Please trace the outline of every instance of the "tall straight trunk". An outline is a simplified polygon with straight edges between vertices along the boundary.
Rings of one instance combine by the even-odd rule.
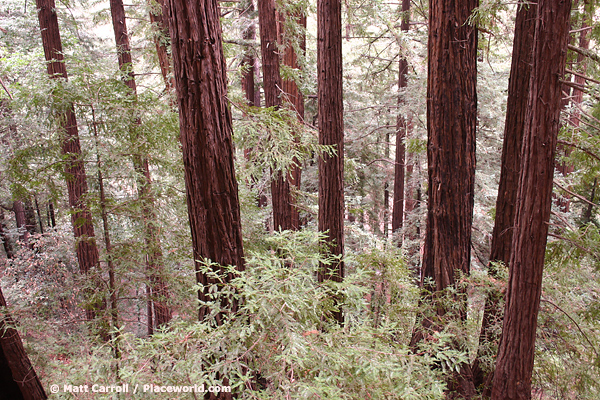
[[[495,223],[493,227],[490,262],[500,262],[507,266],[510,260],[514,219],[516,212],[518,184],[521,165],[521,150],[525,125],[531,70],[533,43],[537,5],[532,3],[526,4],[521,2],[517,11],[510,78],[509,77],[508,98],[501,163],[501,173],[496,206]],[[502,311],[499,306],[502,294],[496,290],[487,294],[480,336],[480,346],[478,352],[478,356],[473,365],[475,385],[479,386],[487,381],[488,375],[491,371],[483,371],[478,361],[480,357],[495,354],[495,347],[498,343],[499,337],[493,328],[502,315]],[[494,278],[498,277],[497,268],[491,264],[488,268],[488,275]]]
[[[459,287],[457,280],[459,273],[470,274],[470,255],[472,216],[473,216],[477,111],[476,79],[477,75],[477,28],[467,22],[479,0],[467,0],[457,3],[440,0],[431,0],[429,14],[428,79],[427,93],[428,167],[428,209],[423,261],[422,284],[427,277],[433,281],[433,286],[427,288],[432,292],[432,297],[425,297],[424,301],[437,302],[438,296],[444,296],[447,288],[453,287],[457,290],[459,306],[452,311],[437,303],[433,303],[436,315],[431,319],[427,318],[422,321],[422,327],[416,327],[412,342],[413,347],[421,338],[424,328],[441,330],[449,319],[466,320],[466,302],[464,288]],[[475,394],[469,364],[464,364],[449,383],[449,390],[469,399]]]
[[[402,237],[401,230],[403,226],[404,218],[405,189],[406,155],[406,151],[405,142],[410,125],[408,118],[400,113],[397,118],[396,137],[396,145],[394,185],[392,220],[392,231],[397,237],[398,246],[402,246]],[[398,86],[400,92],[404,91],[407,85],[408,63],[405,56],[401,54],[399,65],[399,71]],[[401,30],[408,33],[409,27],[410,0],[402,0],[402,9]],[[400,107],[405,103],[403,93],[398,97],[398,103]]]
[[[14,327],[15,323],[10,314],[6,310],[7,304],[0,287],[0,399],[5,400],[39,400],[48,398],[42,385],[26,353],[22,342],[18,332]]]
[[[203,285],[199,292],[199,301],[204,302],[211,301],[210,285],[222,285],[221,280],[201,272],[201,260],[208,259],[223,266],[230,265],[243,270],[244,264],[237,182],[235,178],[231,114],[226,96],[227,92],[226,66],[223,51],[219,9],[217,0],[168,0],[167,5],[170,28],[178,102],[188,210],[197,270],[197,282]],[[224,312],[235,311],[237,307],[235,300],[226,299],[221,302]],[[210,307],[202,305],[199,310],[199,319],[203,320],[210,315]],[[223,313],[218,313],[216,323],[222,323]],[[225,279],[232,279],[231,273]]]
[[[170,39],[168,26],[165,20],[165,7],[164,0],[156,0],[159,10],[150,10],[149,14],[151,23],[155,25],[155,27],[158,31],[158,34],[154,36],[153,40],[155,45],[162,76],[165,84],[166,93],[171,93],[175,88],[174,77],[171,76],[171,57],[168,50],[168,44]]]
[[[305,29],[307,21],[304,12],[293,14],[280,14],[280,42],[284,45],[283,56],[283,64],[293,69],[299,69],[298,55],[290,42],[294,38],[289,38],[287,34],[284,32],[286,19],[293,19],[295,23]],[[282,84],[282,95],[284,98],[284,106],[294,111],[300,123],[304,123],[304,117],[305,111],[304,102],[304,98],[294,79],[283,79]],[[294,157],[294,164],[291,168],[288,178],[290,187],[300,190],[302,168],[299,164],[299,160]],[[292,205],[291,214],[291,229],[298,230],[300,226],[299,210],[296,206],[296,199],[292,196],[289,197]],[[306,37],[304,33],[298,38],[299,48],[303,53],[306,48]],[[294,133],[294,140],[297,145],[300,141],[299,133]]]
[[[279,67],[280,58],[279,58],[276,10],[275,0],[258,0],[258,6],[261,46],[261,53],[263,68],[263,83],[265,98],[265,106],[278,109],[283,105],[281,96],[282,84]],[[288,230],[293,229],[292,221],[293,205],[289,181],[282,171],[271,169],[271,190],[273,210],[273,224],[275,230]]]
[[[147,155],[138,150],[133,157],[133,162],[137,177],[138,193],[142,206],[144,237],[146,252],[147,273],[150,281],[150,289],[149,308],[156,313],[154,320],[149,314],[148,321],[153,320],[158,328],[166,324],[171,320],[171,311],[167,304],[169,295],[166,284],[162,276],[162,250],[156,227],[157,222]],[[122,0],[111,0],[110,4],[113,26],[117,48],[119,67],[123,73],[127,74],[124,82],[131,90],[131,94],[137,101],[137,89],[132,67],[132,60],[124,8]],[[148,323],[148,333],[153,334],[154,324]],[[136,134],[132,132],[132,140],[135,144],[139,139]],[[136,124],[142,124],[138,117]],[[130,130],[135,131],[133,125]]]
[[[251,106],[258,106],[261,101],[257,101],[256,96],[260,93],[256,89],[255,79],[258,67],[251,43],[256,39],[256,28],[254,23],[252,22],[244,30],[242,34],[245,42],[244,54],[241,65],[243,70],[242,75],[242,85],[247,103]],[[253,0],[247,0],[241,4],[242,10],[239,15],[250,19],[252,18],[255,11]]]
[[[522,149],[522,159],[513,236],[508,288],[507,293],[502,334],[493,382],[492,399],[531,399],[531,379],[534,361],[535,341],[541,291],[544,260],[550,214],[553,182],[555,149],[558,136],[562,93],[560,81],[564,74],[568,41],[571,0],[539,0],[538,5],[529,96]]]
[[[110,321],[112,328],[110,334],[111,342],[110,344],[113,350],[113,355],[115,359],[120,359],[120,354],[119,344],[120,332],[117,301],[117,292],[115,276],[115,268],[113,260],[113,249],[110,234],[110,230],[109,226],[106,195],[104,185],[104,179],[102,171],[102,164],[100,154],[98,150],[100,148],[97,127],[97,123],[94,106],[91,106],[92,118],[92,124],[96,148],[96,162],[100,202],[100,211],[102,222],[103,234],[106,256],[106,262],[108,269],[109,280],[108,285],[109,293]]]
[[[71,221],[76,241],[76,252],[80,270],[83,274],[87,274],[97,267],[99,259],[91,213],[83,200],[88,191],[87,181],[84,162],[81,158],[81,150],[76,119],[72,102],[65,109],[60,111],[59,120],[63,131],[62,146],[62,152],[65,158],[65,175],[71,212]],[[58,22],[54,0],[36,0],[42,39],[47,66],[47,70],[50,78],[60,78],[67,79],[67,73],[63,58]],[[95,317],[95,310],[102,307],[101,302],[95,300],[86,311],[86,316],[89,321]],[[92,293],[87,293],[87,297],[91,297]]]
[[[344,253],[344,163],[344,144],[342,66],[342,38],[341,5],[340,0],[317,0],[317,60],[318,92],[318,116],[319,144],[335,147],[336,155],[321,154],[319,158],[319,196],[318,231],[326,234],[329,254],[343,257]],[[322,282],[327,279],[340,282],[344,279],[344,263],[340,261],[329,265],[321,265],[318,274],[318,281]],[[334,318],[341,324],[345,320],[341,308],[334,314]]]
[[[0,206],[0,240],[2,241],[6,256],[9,260],[14,257],[14,254],[11,242],[9,236],[7,232],[7,228],[5,224],[5,220],[4,209]]]

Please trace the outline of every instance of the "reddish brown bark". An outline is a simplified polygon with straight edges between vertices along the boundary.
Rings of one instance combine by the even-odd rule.
[[[333,255],[343,257],[344,253],[344,174],[343,90],[342,81],[342,39],[341,2],[337,0],[318,0],[317,7],[317,60],[318,92],[318,114],[319,144],[324,145],[335,146],[336,155],[332,156],[322,153],[319,158],[319,198],[318,231],[326,233],[329,247],[328,252]],[[340,283],[344,277],[344,263],[340,261],[330,265],[321,265],[318,274],[319,283],[329,279]],[[343,323],[344,318],[341,310],[333,314],[338,323]]]
[[[167,0],[174,65],[174,70],[180,114],[180,125],[185,175],[187,204],[197,269],[197,281],[204,286],[199,292],[200,302],[210,301],[209,288],[212,284],[222,286],[221,281],[201,272],[201,261],[207,258],[222,265],[231,265],[242,271],[244,266],[238,193],[233,160],[232,125],[231,113],[226,98],[227,91],[226,66],[223,53],[219,10],[217,0]],[[223,309],[235,311],[237,306],[234,300],[225,300],[221,302]],[[200,321],[210,315],[210,309],[202,304],[199,310]],[[222,322],[223,313],[217,316],[217,323]]]
[[[147,273],[150,281],[150,287],[148,325],[148,333],[152,334],[155,327],[160,327],[168,323],[171,319],[171,311],[167,303],[169,296],[167,286],[162,276],[162,250],[156,227],[157,219],[155,208],[148,160],[146,155],[138,151],[133,157],[133,162],[137,178],[138,196],[142,204],[142,214],[146,252]],[[126,76],[123,81],[131,90],[132,95],[137,101],[137,90],[135,78],[133,72],[131,51],[127,29],[125,12],[122,0],[110,0],[110,6],[118,58],[119,67]],[[137,135],[133,134],[132,141],[137,142]],[[136,124],[141,124],[141,120],[137,119]],[[152,310],[156,315],[152,319]],[[132,126],[132,131],[136,130]]]
[[[284,45],[283,56],[283,64],[294,69],[299,69],[298,56],[294,48],[290,42],[288,35],[284,32],[285,20],[290,19],[305,29],[306,27],[306,14],[286,14],[288,15],[280,14],[280,19],[279,23],[281,27],[280,34],[280,42]],[[304,123],[304,98],[298,87],[296,82],[292,79],[284,79],[282,82],[282,94],[284,98],[284,106],[294,111],[300,123]],[[297,158],[294,158],[294,165],[291,169],[288,177],[289,185],[297,190],[300,190],[302,169]],[[289,197],[292,205],[291,214],[291,229],[296,230],[300,228],[300,223],[299,212],[296,206],[296,199],[292,196]],[[306,38],[304,34],[299,38],[300,50],[305,52],[306,44]],[[300,139],[296,132],[294,139],[295,143],[299,143]]]
[[[405,142],[410,126],[410,122],[405,115],[399,114],[397,119],[396,136],[396,145],[394,185],[392,220],[392,232],[397,235],[398,245],[402,247],[402,235],[398,232],[402,229],[404,218],[405,176],[406,168],[405,164],[406,158],[406,154]],[[399,77],[398,81],[399,91],[404,91],[407,85],[408,63],[405,56],[401,55],[399,65]],[[404,33],[409,31],[409,24],[410,0],[402,0],[402,12],[401,29]],[[404,98],[401,94],[398,99],[398,103],[400,108],[404,102]]]
[[[18,332],[14,327],[15,323],[11,316],[6,310],[7,304],[0,287],[0,399],[13,400],[39,400],[47,398],[42,385],[26,353],[22,342]]]
[[[151,10],[149,13],[151,23],[154,24],[158,32],[153,38],[161,71],[165,85],[166,91],[170,94],[175,88],[174,78],[171,74],[171,58],[167,48],[169,41],[169,29],[167,24],[165,21],[165,7],[164,0],[156,0],[159,10]]]
[[[278,36],[275,0],[258,0],[258,7],[260,31],[261,51],[263,74],[263,84],[266,107],[273,107],[278,110],[282,105],[282,81],[279,69],[279,63]],[[293,203],[290,188],[290,183],[281,171],[271,169],[271,190],[273,210],[273,224],[275,230],[286,230],[293,229],[292,221]]]
[[[562,93],[560,80],[564,74],[566,59],[571,0],[540,0],[538,4],[529,97],[522,149],[522,160],[510,262],[509,279],[502,334],[493,383],[492,400],[531,399],[531,381],[534,359],[535,339],[540,300],[544,259],[551,206],[551,197],[553,182],[555,150],[559,126]]]
[[[501,164],[501,173],[496,206],[495,223],[493,228],[490,260],[508,265],[510,260],[514,218],[516,210],[518,183],[521,164],[521,149],[523,138],[531,72],[533,41],[537,11],[536,4],[525,5],[521,3],[517,11],[511,69],[509,81],[507,107]],[[502,311],[499,306],[502,294],[494,290],[487,295],[480,335],[480,348],[478,352],[478,356],[473,365],[475,385],[479,386],[487,382],[486,393],[490,388],[491,381],[488,380],[488,374],[494,371],[483,371],[478,358],[488,355],[491,350],[495,353],[494,346],[498,344],[499,337],[492,328],[502,318]],[[498,276],[496,266],[490,265],[487,273],[494,278]]]
[[[468,19],[478,4],[478,0],[468,0],[457,3],[440,0],[432,0],[430,4],[429,25],[427,104],[428,154],[428,203],[427,224],[423,259],[422,284],[426,278],[433,279],[433,286],[427,288],[433,293],[431,297],[425,297],[424,301],[430,302],[443,294],[445,289],[454,286],[460,294],[465,290],[457,286],[459,273],[470,274],[470,256],[471,232],[474,198],[475,154],[475,135],[477,123],[477,97],[476,88],[477,66],[477,28],[468,23]],[[458,294],[456,300],[461,305],[451,312],[440,304],[433,304],[436,314],[432,319],[425,318],[422,322],[422,328],[416,327],[412,342],[413,347],[421,338],[425,329],[441,330],[447,319],[466,319],[466,300]],[[449,391],[470,399],[475,393],[469,365],[465,364],[449,383]]]
[[[259,106],[260,101],[255,97],[260,93],[256,89],[255,78],[258,72],[258,67],[251,43],[256,39],[256,28],[254,23],[252,21],[242,33],[244,41],[246,42],[243,59],[241,64],[242,70],[242,85],[247,103],[251,106]],[[253,0],[248,0],[242,4],[241,17],[252,18],[255,11]]]
[[[86,274],[98,266],[99,255],[96,245],[92,217],[84,201],[88,189],[84,163],[81,157],[81,150],[76,119],[73,105],[71,104],[65,109],[60,111],[59,120],[64,133],[62,140],[62,152],[65,158],[65,175],[71,212],[71,220],[76,241],[76,253],[81,272]],[[54,0],[36,0],[42,39],[47,66],[47,71],[51,78],[60,78],[67,79],[66,67],[63,61],[62,48]],[[94,319],[95,309],[102,307],[98,301],[94,302],[86,312],[88,320]]]

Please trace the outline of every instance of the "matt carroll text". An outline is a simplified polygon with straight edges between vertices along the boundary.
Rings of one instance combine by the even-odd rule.
[[[96,384],[92,385],[76,385],[66,384],[62,386],[62,392],[67,393],[131,393],[135,394],[139,392],[146,393],[227,393],[231,392],[231,386],[205,386],[204,384],[198,385],[183,385],[179,386],[173,385],[137,384],[131,387],[129,384],[113,385]],[[57,385],[51,385],[51,393],[58,393],[61,388]]]

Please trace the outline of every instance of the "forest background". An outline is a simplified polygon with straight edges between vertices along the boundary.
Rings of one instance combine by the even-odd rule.
[[[0,8],[1,148],[0,157],[1,287],[12,318],[43,387],[58,384],[129,383],[175,385],[201,383],[230,385],[239,398],[362,398],[433,399],[467,395],[456,387],[468,364],[486,376],[493,370],[502,323],[501,315],[491,320],[490,337],[480,338],[486,298],[507,288],[508,268],[490,259],[499,183],[517,3],[482,0],[464,23],[477,31],[477,75],[476,162],[469,269],[431,305],[421,291],[429,285],[421,270],[426,229],[428,181],[427,146],[428,2],[345,1],[342,6],[343,116],[343,281],[317,279],[324,265],[339,266],[337,257],[323,250],[319,221],[319,157],[336,157],[336,147],[319,143],[316,3],[308,1],[277,1],[277,15],[306,15],[306,29],[301,18],[281,18],[274,35],[279,55],[295,52],[298,64],[281,61],[281,80],[295,82],[303,97],[303,118],[268,95],[263,31],[259,31],[259,11],[251,1],[219,2],[227,80],[227,102],[231,110],[245,271],[215,266],[214,261],[193,257],[178,111],[168,34],[159,2],[123,3],[130,51],[115,47],[113,2],[59,2],[56,7],[68,80],[49,79],[36,4],[6,0]],[[593,51],[599,31],[594,1],[573,2],[553,191],[530,396],[541,399],[599,399],[599,269],[598,170],[600,157],[597,54]],[[296,171],[298,165],[302,172],[291,192],[298,212],[296,225],[281,231],[273,210],[273,181]],[[415,323],[454,304],[465,317],[449,318],[415,345]],[[71,106],[76,114],[81,154],[75,161],[65,154],[64,118]],[[88,188],[75,208],[70,201],[68,165],[84,164]],[[92,240],[97,246],[97,261],[84,269],[78,250]],[[475,396],[487,396],[490,382],[474,376]],[[97,239],[84,232],[75,239],[72,226],[86,227],[88,214]],[[397,177],[399,142],[405,148],[404,175]],[[99,395],[57,393],[52,398],[93,398]],[[393,210],[397,192],[403,193],[403,208]],[[231,304],[237,308],[234,319],[226,316]],[[197,270],[208,277],[209,283],[197,279]]]

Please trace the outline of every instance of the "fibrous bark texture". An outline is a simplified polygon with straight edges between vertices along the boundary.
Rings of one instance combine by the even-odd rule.
[[[47,398],[42,385],[26,353],[18,332],[14,327],[14,322],[11,316],[6,309],[7,303],[0,288],[0,400],[39,400]]]
[[[342,257],[344,253],[344,186],[343,175],[344,157],[342,63],[342,39],[341,2],[337,0],[319,0],[317,14],[317,50],[318,88],[318,114],[319,144],[335,147],[336,154],[332,156],[322,153],[319,159],[319,199],[318,228],[320,232],[326,232],[328,245],[328,253]],[[341,283],[344,276],[344,263],[340,261],[330,265],[321,265],[318,275],[319,282],[330,279]],[[343,315],[341,310],[334,315],[338,322],[343,323]]]
[[[227,92],[226,66],[223,54],[219,9],[217,0],[168,0],[167,5],[174,63],[174,70],[180,115],[180,128],[185,172],[186,194],[194,252],[197,268],[197,281],[204,286],[199,292],[200,302],[210,301],[209,285],[221,285],[220,281],[200,271],[202,260],[208,259],[221,265],[233,265],[239,270],[244,269],[238,190],[234,169],[231,114],[226,97]],[[211,313],[207,306],[200,306],[198,317],[202,320]],[[220,303],[227,309],[235,310],[237,304],[233,300]],[[221,321],[222,315],[218,314],[217,323]]]
[[[492,400],[531,399],[531,378],[533,369],[535,340],[541,290],[544,259],[551,205],[551,197],[553,182],[555,149],[559,127],[560,110],[562,94],[560,81],[564,74],[566,58],[571,0],[539,0],[538,5],[529,96],[522,149],[522,159],[513,236],[509,278],[502,335],[493,382]]]
[[[96,245],[92,216],[83,200],[88,190],[84,163],[81,157],[81,150],[76,119],[72,103],[65,109],[60,111],[59,120],[63,131],[62,146],[62,152],[65,158],[65,175],[71,212],[71,220],[76,241],[76,253],[81,273],[87,274],[98,265],[99,257]],[[62,47],[54,0],[36,0],[42,39],[47,66],[47,71],[51,78],[60,78],[67,79],[66,67],[63,61]],[[86,311],[87,319],[93,319],[95,314],[94,309],[102,306],[99,304],[93,304]]]
[[[510,259],[514,218],[516,210],[518,184],[521,165],[521,151],[529,91],[534,31],[537,12],[537,5],[532,3],[526,5],[521,2],[517,12],[510,78],[509,77],[508,97],[501,164],[501,173],[496,207],[495,222],[492,235],[490,261],[503,263],[508,266]],[[501,293],[495,291],[489,293],[486,300],[480,336],[480,350],[477,356],[484,356],[490,345],[498,343],[499,337],[491,328],[501,316],[501,310],[499,304],[501,297]],[[481,370],[478,359],[474,364],[475,385],[479,386],[487,381],[487,373]],[[492,277],[497,277],[497,268],[491,264],[487,273]]]
[[[459,293],[464,290],[456,285],[459,273],[470,274],[470,252],[474,191],[477,108],[476,80],[477,74],[477,29],[467,21],[478,4],[478,0],[469,0],[458,2],[442,0],[431,0],[430,4],[429,25],[427,107],[428,150],[428,209],[423,261],[422,284],[427,278],[433,281],[432,286],[427,285],[435,300],[447,288],[455,286]],[[434,305],[436,315],[431,319],[425,318],[422,322],[422,328],[416,327],[412,342],[413,347],[421,338],[425,328],[440,330],[447,319],[466,319],[466,301],[459,297],[460,303],[451,311],[441,304]],[[460,373],[450,382],[449,389],[467,398],[474,396],[474,387],[470,375],[470,365],[463,365]]]

